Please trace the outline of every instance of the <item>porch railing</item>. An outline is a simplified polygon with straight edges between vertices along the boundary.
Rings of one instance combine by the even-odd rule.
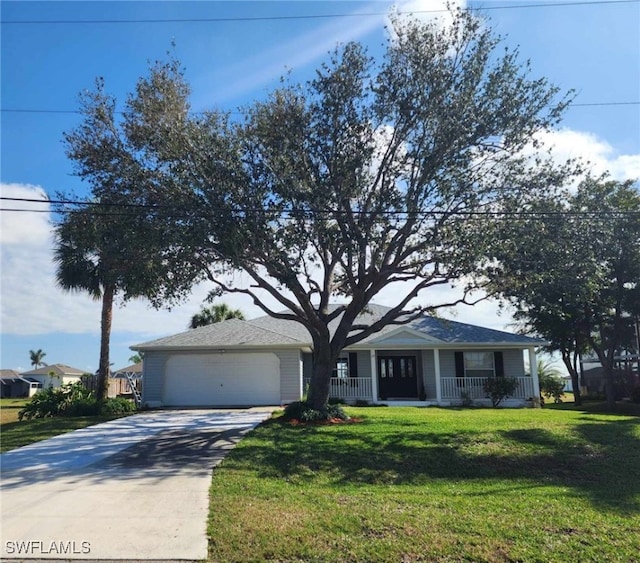
[[[441,377],[441,391],[443,400],[461,400],[465,396],[472,400],[485,399],[486,395],[483,389],[483,385],[487,378],[483,377]],[[371,377],[349,377],[343,378],[335,377],[330,380],[330,397],[351,400],[361,399],[372,400],[373,394]],[[518,386],[511,398],[526,399],[534,396],[532,377],[517,377]],[[310,378],[303,378],[305,392],[310,382]]]
[[[442,398],[446,400],[461,400],[464,396],[472,400],[486,398],[486,394],[483,389],[484,384],[487,378],[483,377],[443,377],[441,380],[441,388]],[[527,399],[534,396],[532,377],[517,377],[518,385],[514,393],[510,398]]]
[[[365,377],[348,377],[344,378],[338,377],[332,377],[330,383],[330,397],[348,400],[363,399],[372,400],[372,385],[371,378]],[[304,378],[303,383],[305,392],[310,381],[310,378]]]

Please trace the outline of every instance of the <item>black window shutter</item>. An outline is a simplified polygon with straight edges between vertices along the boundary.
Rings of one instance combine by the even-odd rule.
[[[358,354],[354,352],[350,352],[348,361],[349,371],[349,377],[358,377]]]
[[[465,377],[464,358],[463,352],[455,352],[455,361],[456,377]]]
[[[503,352],[499,351],[494,352],[494,357],[495,375],[498,377],[504,377],[504,367]]]

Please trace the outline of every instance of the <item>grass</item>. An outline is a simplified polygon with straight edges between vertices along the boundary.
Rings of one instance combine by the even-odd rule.
[[[0,401],[0,426],[10,422],[14,422],[18,421],[18,413],[27,403],[30,400],[26,398],[2,398]]]
[[[363,419],[363,423],[325,426],[290,426],[273,419],[252,432],[222,463],[212,479],[209,525],[210,559],[217,561],[555,561],[639,561],[640,546],[640,417],[594,413],[566,405],[542,409],[348,408],[349,414]]]
[[[61,417],[18,421],[18,413],[29,399],[2,398],[0,402],[0,452],[7,451],[61,434],[110,420],[120,416],[67,417]]]

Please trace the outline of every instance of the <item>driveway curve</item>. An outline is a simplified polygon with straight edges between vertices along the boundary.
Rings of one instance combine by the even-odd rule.
[[[0,456],[2,479],[0,487],[2,559],[202,560],[207,558],[206,527],[209,503],[208,494],[213,469],[245,434],[271,415],[273,408],[248,409],[170,410],[147,412],[85,428],[5,453]]]

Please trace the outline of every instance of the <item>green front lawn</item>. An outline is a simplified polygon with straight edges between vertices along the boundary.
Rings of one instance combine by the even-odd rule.
[[[209,526],[211,560],[224,561],[639,561],[640,543],[640,417],[597,414],[568,408],[535,409],[348,408],[350,415],[362,418],[363,423],[326,426],[291,426],[272,420],[255,430],[221,464],[212,481]]]
[[[18,413],[27,403],[29,399],[2,398],[0,402],[0,452],[7,451],[61,434],[103,422],[119,417],[121,415],[105,416],[65,417],[48,418],[18,421]]]
[[[26,420],[19,422],[15,422],[3,423],[0,429],[0,452],[4,452],[39,441],[54,437],[54,436],[117,418],[120,416],[94,416],[92,417],[62,417]]]
[[[27,403],[30,400],[26,398],[2,398],[0,401],[0,425],[2,425],[10,422],[14,422],[18,420],[18,413]]]

